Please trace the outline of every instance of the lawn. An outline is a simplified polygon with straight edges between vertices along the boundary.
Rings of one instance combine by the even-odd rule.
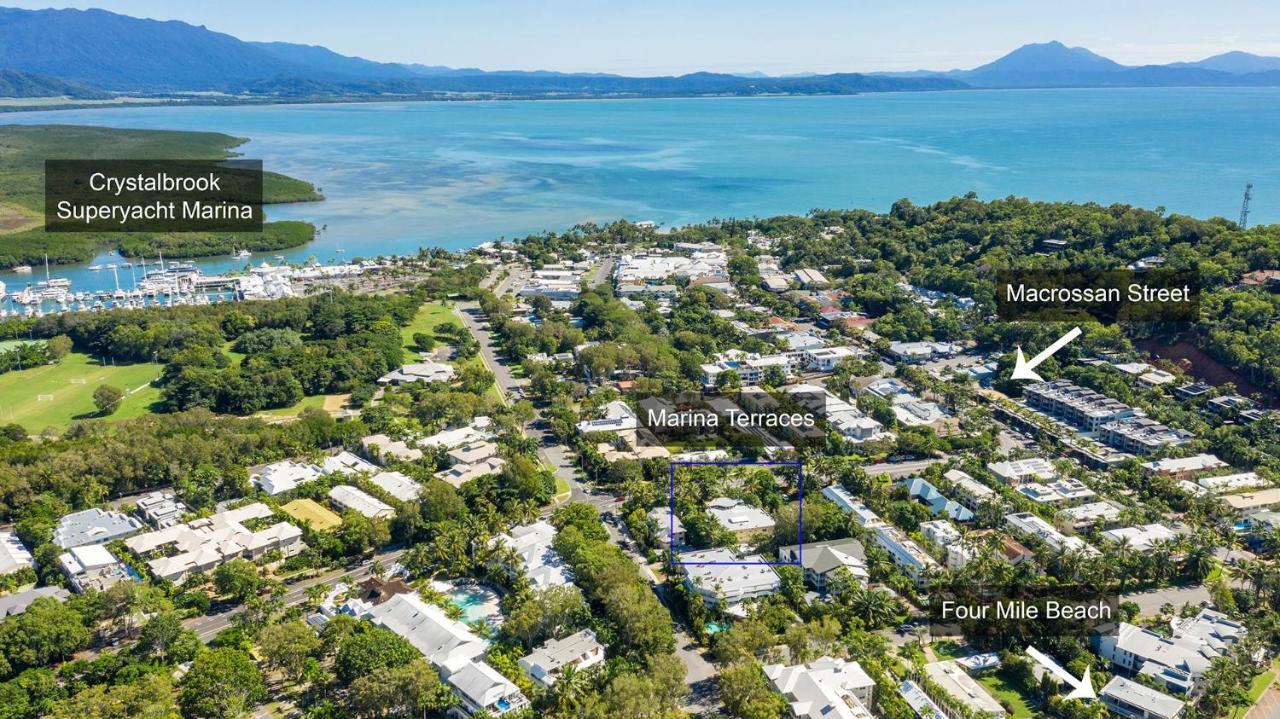
[[[451,306],[445,303],[425,303],[420,308],[412,322],[401,330],[402,341],[405,348],[406,361],[419,361],[419,356],[411,337],[416,333],[427,333],[439,340],[441,339],[435,336],[434,329],[438,324],[447,323],[461,327],[461,321],[453,312]]]
[[[996,673],[979,677],[977,681],[1002,703],[1008,705],[1012,710],[1012,719],[1025,719],[1033,716],[1035,712],[1031,706],[1014,686],[1008,683]]]
[[[306,396],[296,404],[288,407],[269,409],[260,411],[258,415],[266,417],[295,417],[300,414],[304,410],[310,408],[323,409],[327,395],[313,395],[311,396]]]
[[[96,359],[82,353],[71,353],[58,363],[0,375],[0,422],[19,424],[31,432],[39,432],[50,427],[61,429],[74,420],[94,418],[97,412],[92,399],[93,391],[101,384],[113,385],[125,391],[127,395],[111,419],[124,419],[144,415],[159,397],[159,390],[148,384],[160,374],[161,365],[152,363],[109,366],[101,366]]]
[[[1276,659],[1268,670],[1254,677],[1251,683],[1248,693],[1249,705],[1235,708],[1231,715],[1231,719],[1237,719],[1244,716],[1260,698],[1276,677],[1277,670],[1280,666],[1280,659]]]
[[[324,531],[340,525],[342,521],[340,516],[311,499],[302,498],[294,500],[282,506],[281,510],[291,517],[307,524],[315,531]]]

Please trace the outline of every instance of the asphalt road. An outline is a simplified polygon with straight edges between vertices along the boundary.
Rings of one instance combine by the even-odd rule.
[[[373,559],[354,569],[339,568],[290,585],[281,599],[287,605],[301,604],[307,600],[307,589],[318,584],[333,585],[345,576],[357,582],[372,576]],[[233,618],[244,610],[241,605],[227,611],[211,616],[197,617],[184,621],[186,628],[193,630],[202,642],[207,642],[218,633],[229,626]],[[397,549],[374,555],[385,567],[395,562],[406,550]]]

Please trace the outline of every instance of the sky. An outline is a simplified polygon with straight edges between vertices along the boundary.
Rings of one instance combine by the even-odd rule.
[[[1090,49],[1124,64],[1148,64],[1197,59],[1233,49],[1280,56],[1280,2],[1265,0],[743,0],[307,0],[109,0],[63,3],[0,0],[0,4],[35,9],[50,7],[96,7],[133,16],[188,22],[248,40],[270,40],[322,45],[340,53],[382,61],[465,67],[654,75],[697,71],[786,73],[969,68],[992,60],[1024,43],[1054,40]]]

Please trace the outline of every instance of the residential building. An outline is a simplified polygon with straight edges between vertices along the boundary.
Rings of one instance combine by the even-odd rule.
[[[103,544],[132,535],[144,526],[139,520],[117,511],[94,508],[69,514],[62,517],[52,533],[52,542],[65,549],[91,544]]]
[[[870,529],[885,523],[873,511],[846,489],[839,485],[831,485],[824,488],[822,492],[823,496],[834,502],[844,513],[853,515],[859,525]]]
[[[1213,494],[1233,493],[1245,490],[1272,487],[1272,483],[1253,472],[1234,474],[1210,477],[1203,477],[1195,481],[1198,485]]]
[[[1067,380],[1054,381],[1030,385],[1023,388],[1023,395],[1028,405],[1088,431],[1095,431],[1104,424],[1118,420],[1134,417],[1136,413],[1131,407],[1088,388],[1080,387]]]
[[[1105,527],[1113,525],[1120,520],[1123,505],[1110,499],[1089,503],[1062,510],[1058,515],[1058,520],[1075,529],[1082,529],[1100,524]]]
[[[867,386],[864,391],[889,401],[897,420],[905,426],[923,426],[935,424],[949,416],[936,403],[923,400],[918,397],[897,378],[883,378],[874,381]]]
[[[1155,523],[1145,525],[1114,529],[1102,532],[1103,539],[1119,544],[1127,542],[1129,548],[1136,552],[1145,552],[1157,543],[1173,541],[1178,536],[1171,530],[1162,524]]]
[[[132,579],[127,566],[122,563],[102,544],[91,544],[75,547],[61,554],[58,560],[63,572],[76,592],[83,593],[90,589],[102,591],[122,581]]]
[[[1246,515],[1261,510],[1280,507],[1280,488],[1268,488],[1260,490],[1236,494],[1223,495],[1221,499],[1239,514]]]
[[[438,433],[419,440],[419,444],[424,447],[439,447],[447,450],[473,442],[491,439],[494,435],[489,429],[492,423],[491,418],[486,416],[474,417],[467,425],[442,431]]]
[[[324,474],[320,467],[313,464],[291,460],[286,460],[267,465],[251,475],[251,480],[254,485],[269,495],[274,496],[290,491],[301,485],[316,480]]]
[[[888,552],[893,562],[910,578],[919,586],[924,586],[928,580],[928,574],[941,568],[935,560],[899,528],[885,523],[873,528],[873,534],[877,543]]]
[[[1004,708],[983,686],[973,679],[963,666],[955,660],[928,663],[922,669],[935,685],[966,707],[975,716],[1002,717],[1006,715]]]
[[[279,522],[251,532],[244,522],[259,523],[272,517],[273,511],[260,501],[205,517],[125,539],[126,547],[141,558],[148,559],[148,568],[158,577],[179,584],[190,572],[209,572],[228,560],[239,557],[256,559],[273,550],[277,550],[286,558],[297,554],[305,548],[299,528],[287,522]]]
[[[605,658],[604,648],[597,640],[595,633],[589,629],[585,629],[562,639],[551,639],[528,655],[519,659],[519,665],[524,672],[544,687],[550,688],[554,685],[565,667],[572,667],[579,672],[603,662]]]
[[[686,537],[686,530],[682,522],[668,506],[662,506],[651,509],[647,515],[656,527],[656,535],[660,544],[673,544],[675,549],[685,545]]]
[[[188,509],[185,504],[178,500],[173,492],[167,491],[155,491],[140,497],[136,502],[136,511],[143,520],[156,529],[163,529],[179,523]]]
[[[351,485],[337,485],[331,488],[327,496],[332,504],[340,511],[352,510],[370,519],[391,519],[395,514],[395,510],[389,505],[361,490]]]
[[[1184,457],[1160,459],[1142,463],[1142,471],[1151,476],[1171,477],[1175,480],[1188,480],[1202,472],[1206,472],[1214,470],[1224,470],[1229,464],[1211,454],[1195,454],[1190,457]]]
[[[553,526],[545,521],[538,521],[531,524],[512,528],[509,533],[497,536],[494,541],[511,548],[520,556],[525,574],[533,589],[544,589],[548,587],[572,583],[572,573],[554,549],[553,544],[557,532]]]
[[[826,277],[819,271],[812,269],[799,269],[794,272],[794,276],[797,282],[805,289],[824,289],[830,286],[830,284]]]
[[[495,457],[499,456],[499,448],[497,444],[491,441],[477,441],[455,447],[446,453],[446,457],[451,465],[463,464],[468,465],[480,463]]]
[[[780,587],[780,579],[775,570],[759,555],[739,556],[727,548],[715,548],[685,553],[679,555],[679,566],[685,572],[685,585],[700,595],[709,607],[715,607],[723,600],[726,611],[733,612],[744,601],[774,594]]]
[[[847,440],[856,443],[880,439],[893,436],[880,423],[864,414],[853,405],[820,386],[811,384],[797,384],[786,388],[785,392],[791,400],[801,407],[822,415],[829,427],[837,432]]]
[[[806,369],[816,372],[831,373],[841,362],[863,356],[865,352],[856,348],[847,346],[837,346],[806,350],[804,354]]]
[[[861,542],[854,539],[835,539],[818,542],[808,542],[803,545],[784,546],[778,549],[778,558],[780,562],[797,563],[802,567],[807,584],[819,593],[826,593],[829,578],[842,566],[856,579],[865,582],[869,579],[864,548]]]
[[[1180,719],[1186,704],[1181,700],[1120,676],[1114,676],[1099,693],[1099,698],[1111,712],[1127,719]]]
[[[384,463],[388,460],[415,461],[423,458],[424,454],[421,449],[411,446],[408,442],[400,440],[394,440],[385,434],[376,434],[365,437],[361,440],[364,450],[376,459]]]
[[[383,386],[389,385],[396,386],[420,381],[430,383],[451,381],[456,375],[454,367],[448,364],[431,361],[423,361],[424,362],[410,363],[405,365],[384,375],[377,380],[377,384]]]
[[[6,531],[0,533],[0,575],[6,575],[34,565],[32,555],[14,532]]]
[[[1122,622],[1112,631],[1098,631],[1092,636],[1095,652],[1115,667],[1131,674],[1144,674],[1175,693],[1188,694],[1194,691],[1215,658],[1221,654],[1193,639],[1188,639],[1178,636],[1166,637],[1144,628]]]
[[[1025,459],[988,463],[987,468],[1007,485],[1014,487],[1028,481],[1054,481],[1059,477],[1058,472],[1047,459],[1039,457]]]
[[[997,495],[992,489],[984,485],[965,472],[957,469],[950,469],[942,475],[955,486],[957,498],[972,510],[976,510],[982,503],[997,501]]]
[[[1194,439],[1194,435],[1186,430],[1172,429],[1154,420],[1143,417],[1131,417],[1106,423],[1099,428],[1099,436],[1103,442],[1123,451],[1138,454],[1150,454],[1170,446],[1179,446]]]
[[[457,488],[475,479],[486,476],[499,473],[506,466],[506,461],[500,457],[493,457],[474,464],[460,464],[454,465],[447,470],[437,472],[434,476]]]
[[[915,364],[926,362],[934,359],[953,356],[959,351],[959,347],[951,343],[931,342],[902,342],[894,341],[889,343],[888,352],[889,357],[898,363]]]
[[[1017,487],[1015,491],[1037,503],[1046,504],[1072,504],[1096,497],[1096,493],[1080,481],[1073,478],[1062,478],[1050,484],[1045,484],[1037,482],[1029,482]]]
[[[325,458],[322,463],[321,468],[324,475],[340,474],[351,476],[363,474],[372,475],[378,471],[377,466],[349,451],[344,450],[336,454]]]
[[[1040,542],[1053,550],[1078,551],[1087,554],[1096,554],[1097,550],[1078,537],[1064,535],[1042,519],[1029,512],[1009,514],[1005,516],[1006,523],[1013,530],[1024,536]]]
[[[369,477],[369,482],[383,490],[396,499],[403,502],[411,502],[416,500],[422,491],[422,485],[417,481],[398,471],[386,471],[373,474]]]
[[[933,515],[961,522],[968,522],[974,519],[974,512],[963,505],[942,495],[932,484],[920,477],[915,477],[900,481],[897,486],[906,487],[909,497],[929,507]]]
[[[807,664],[794,665],[772,664],[764,665],[763,670],[772,687],[786,698],[792,718],[800,719],[873,719],[873,715],[867,708],[872,702],[875,683],[857,662],[829,657],[823,657]]]
[[[899,685],[898,690],[900,695],[912,709],[918,719],[947,719],[947,716],[917,683],[911,680],[904,680]]]
[[[593,432],[617,432],[636,429],[639,425],[635,412],[624,402],[620,400],[614,400],[605,405],[603,409],[603,416],[598,419],[579,421],[577,425],[578,434],[587,434]]]
[[[745,542],[752,538],[772,531],[775,521],[769,514],[760,509],[739,500],[726,497],[719,497],[708,502],[707,511],[721,526],[735,535],[739,541]]]
[[[481,711],[492,718],[528,707],[530,703],[517,686],[485,662],[477,661],[458,661],[440,666],[440,672],[445,681],[461,699],[461,704],[450,709],[450,716],[470,716]]]
[[[0,596],[0,620],[24,613],[31,604],[40,598],[49,598],[61,602],[70,597],[70,593],[60,587],[47,586],[24,590],[20,592]]]

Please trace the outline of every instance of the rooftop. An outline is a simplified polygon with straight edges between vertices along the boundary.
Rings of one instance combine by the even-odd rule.
[[[66,549],[87,544],[106,543],[132,534],[143,527],[142,523],[130,516],[116,511],[94,508],[69,514],[62,517],[53,532],[52,541],[59,546]]]

